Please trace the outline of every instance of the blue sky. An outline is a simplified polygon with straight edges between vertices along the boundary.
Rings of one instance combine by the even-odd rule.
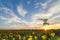
[[[33,29],[31,28],[36,29],[35,27],[39,28],[43,23],[44,22],[40,20],[39,22],[37,19],[41,19],[48,18],[49,20],[47,21],[51,24],[49,25],[56,24],[54,25],[60,24],[60,0],[0,0],[0,29]],[[58,26],[58,28],[59,28],[59,27]]]

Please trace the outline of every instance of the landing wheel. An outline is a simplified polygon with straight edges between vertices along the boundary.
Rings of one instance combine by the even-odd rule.
[[[49,25],[49,23],[43,23],[43,25]]]

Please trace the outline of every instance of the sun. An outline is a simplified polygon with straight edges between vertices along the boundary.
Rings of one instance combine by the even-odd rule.
[[[49,30],[51,29],[47,26],[49,25],[46,25],[42,28],[45,30]]]

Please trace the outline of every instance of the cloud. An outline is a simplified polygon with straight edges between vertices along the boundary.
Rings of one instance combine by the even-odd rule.
[[[58,0],[58,1],[52,3],[50,3],[51,2],[51,0],[44,3],[41,3],[42,6],[43,8],[43,9],[45,9],[45,10],[41,10],[41,12],[38,12],[33,15],[32,15],[32,21],[31,22],[29,22],[18,17],[13,10],[3,6],[3,7],[0,7],[0,20],[3,20],[3,22],[2,21],[3,25],[0,25],[0,26],[2,26],[2,27],[0,27],[1,29],[41,29],[45,27],[42,25],[43,24],[43,21],[42,20],[37,20],[37,19],[44,19],[44,18],[48,18],[49,20],[48,21],[49,23],[52,23],[51,25],[50,24],[48,28],[56,28],[56,26],[57,26],[57,28],[60,28],[59,26],[60,26],[60,21],[59,21],[60,19],[59,18],[60,17],[60,4],[59,5],[60,1]],[[19,14],[24,17],[28,12],[23,8],[22,5],[19,5],[17,6],[17,11]],[[38,8],[38,6],[40,5],[40,3],[38,3],[36,4],[36,8]],[[53,27],[50,27],[50,26],[53,26]],[[52,25],[52,24],[54,24],[54,25]],[[4,26],[6,26],[5,28]],[[49,4],[51,4],[49,5]],[[51,6],[49,7],[49,6]],[[5,14],[3,15],[3,14]],[[59,23],[57,24],[57,23]],[[6,24],[4,25],[4,24]],[[57,22],[57,23],[56,23]],[[56,23],[56,24],[55,23]],[[56,25],[56,26],[55,26]],[[57,25],[58,25],[58,26]],[[9,27],[8,27],[9,26]]]
[[[39,2],[35,3],[35,8],[40,8],[41,5],[44,10],[47,6],[52,0],[46,0],[46,2],[42,3],[43,2]]]
[[[40,2],[38,3],[36,3],[34,8],[39,8],[40,6]]]
[[[24,17],[27,13],[27,12],[24,8],[23,10],[22,4],[17,6],[17,11],[20,15]]]
[[[11,21],[12,23],[12,21],[19,22],[20,18],[18,18],[12,10],[8,8],[5,7],[1,8],[0,7],[0,11],[4,13],[1,13],[0,16],[1,18],[0,19],[7,20],[7,21]],[[2,15],[5,14],[6,16],[6,17]],[[2,10],[4,11],[1,11]],[[9,16],[10,16],[10,17],[9,18]]]
[[[0,21],[3,20],[2,23],[4,24],[0,25],[1,26],[3,27],[0,27],[0,29],[7,29],[5,28],[10,29],[21,29],[19,28],[24,29],[25,28],[26,29],[28,25],[28,22],[25,20],[23,20],[17,16],[13,10],[8,8],[4,6],[5,7],[1,7],[0,10]]]
[[[23,20],[17,16],[13,10],[8,8],[4,6],[2,7],[0,7],[0,13],[1,11],[0,15],[0,19],[1,19],[13,22],[14,21],[15,22],[19,22],[20,23],[21,22],[22,24]],[[24,22],[25,22],[25,21],[24,20]]]
[[[30,4],[31,0],[28,0],[27,3],[28,4]]]
[[[49,6],[48,3],[52,0],[48,1],[46,4],[48,5],[42,7],[45,7],[45,10],[42,10],[42,12],[38,12],[34,14],[36,15],[32,15],[32,20],[36,22],[34,23],[37,23],[37,19],[41,19],[48,18],[49,19],[48,22],[50,23],[54,23],[54,19],[56,23],[57,21],[58,23],[59,18],[58,20],[55,19],[60,17],[60,3],[59,5],[60,1],[59,0],[55,2],[51,3],[50,2],[50,7],[47,6]],[[41,22],[41,20],[39,21]],[[45,4],[44,3],[44,5],[45,5]],[[48,9],[47,10],[47,8],[48,8]],[[60,21],[59,20],[59,22],[60,22]],[[40,24],[41,24],[42,23],[40,23]]]
[[[47,6],[52,0],[47,0],[46,2],[42,3],[40,2],[41,5],[44,10]]]

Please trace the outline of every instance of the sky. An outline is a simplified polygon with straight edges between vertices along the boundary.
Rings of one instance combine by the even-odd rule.
[[[43,21],[41,20],[37,20],[40,19],[46,19],[47,17],[48,21],[48,23],[51,25],[48,25],[48,28],[55,28],[60,29],[60,0],[0,0],[0,29],[40,29],[46,26],[43,26]]]

